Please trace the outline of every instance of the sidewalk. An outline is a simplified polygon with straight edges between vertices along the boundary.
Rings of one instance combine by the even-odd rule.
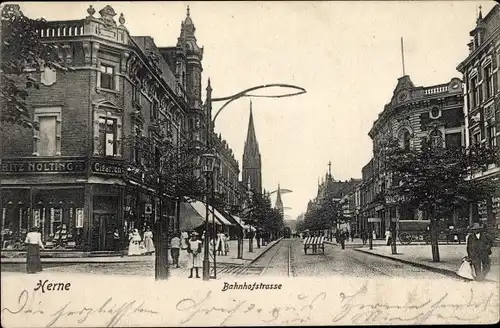
[[[362,252],[390,259],[426,269],[432,271],[437,272],[454,277],[458,277],[456,273],[461,264],[461,260],[466,254],[466,250],[465,245],[439,245],[440,262],[432,262],[431,245],[397,245],[397,254],[391,254],[391,246],[375,247],[371,250],[367,248],[355,248],[356,251]],[[491,269],[486,278],[488,280],[500,282],[500,247],[493,247],[490,257],[491,265]]]

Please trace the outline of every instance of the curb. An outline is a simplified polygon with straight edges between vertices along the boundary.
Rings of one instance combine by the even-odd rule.
[[[273,242],[274,243],[268,246],[270,247],[268,247],[255,258],[247,264],[243,266],[245,267],[249,266],[255,262],[260,258],[273,247],[277,244],[282,240],[283,240],[283,237],[280,238]]]
[[[465,279],[461,277],[456,274],[456,272],[448,269],[438,268],[428,265],[415,262],[408,260],[397,258],[392,257],[380,254],[372,253],[362,249],[356,248],[353,250],[360,252],[371,255],[403,263],[411,265],[415,267],[417,267],[430,271],[442,274],[456,279],[463,280]]]

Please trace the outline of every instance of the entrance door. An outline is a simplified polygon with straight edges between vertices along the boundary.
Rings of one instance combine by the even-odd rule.
[[[93,217],[92,234],[92,251],[100,251],[113,250],[113,232],[116,227],[116,214],[104,214],[94,213]]]

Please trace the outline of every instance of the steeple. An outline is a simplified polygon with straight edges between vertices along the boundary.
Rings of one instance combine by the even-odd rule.
[[[279,210],[282,216],[284,214],[284,210],[283,203],[281,197],[280,183],[279,185],[278,183],[277,196],[276,202],[275,204],[275,208]]]
[[[261,157],[258,144],[254,125],[253,116],[252,102],[250,100],[250,109],[248,125],[247,136],[244,147],[242,167],[242,176],[245,182],[250,177],[251,184],[251,188],[260,194],[262,192],[261,177]]]

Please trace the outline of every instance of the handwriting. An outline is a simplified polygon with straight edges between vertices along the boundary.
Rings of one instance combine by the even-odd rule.
[[[48,283],[48,279],[42,282],[42,280],[39,280],[34,290],[35,291],[39,290],[40,289],[45,294],[45,290],[50,291],[69,291],[71,286],[71,283]]]
[[[18,309],[2,308],[2,313],[7,312],[11,314],[22,314],[20,313],[29,314],[44,314],[44,311],[40,309],[33,309],[33,300],[28,305],[29,299],[29,294],[27,290],[23,290],[20,294],[18,298],[18,302],[19,307]],[[39,305],[42,303],[40,302],[37,304]]]
[[[90,316],[98,314],[99,315],[107,314],[111,316],[110,320],[106,323],[106,327],[114,327],[126,316],[133,314],[140,313],[158,314],[160,313],[144,307],[145,301],[136,306],[137,300],[123,302],[122,304],[113,303],[113,300],[110,296],[99,308],[85,307],[71,311],[67,309],[71,303],[71,301],[68,302],[52,314],[53,319],[46,324],[46,327],[52,327],[60,318],[65,317],[75,316],[78,318],[77,323],[80,324],[84,323]]]
[[[485,300],[475,300],[473,290],[470,290],[470,296],[468,301],[464,303],[444,303],[448,298],[448,293],[445,293],[436,300],[427,299],[419,302],[412,299],[415,304],[408,303],[404,305],[395,305],[384,302],[366,303],[360,301],[360,296],[366,294],[367,289],[365,284],[358,291],[351,295],[347,295],[340,293],[341,308],[339,312],[334,315],[332,319],[334,323],[344,319],[355,324],[362,324],[386,322],[401,322],[419,324],[427,322],[429,318],[433,317],[441,319],[452,319],[465,322],[472,322],[481,318],[476,309],[486,310],[490,304],[495,295],[491,292]],[[465,310],[474,310],[472,314],[464,314]]]

